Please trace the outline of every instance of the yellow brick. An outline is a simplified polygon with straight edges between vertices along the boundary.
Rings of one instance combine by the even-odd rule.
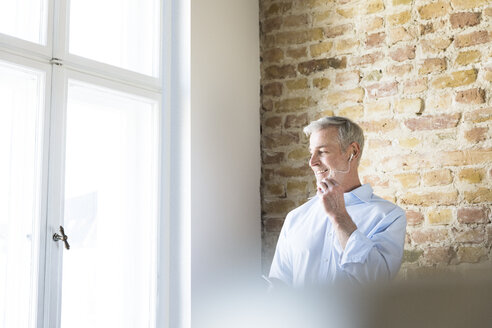
[[[387,187],[384,187],[374,186],[374,193],[386,200],[393,203],[396,203],[396,198],[395,194],[390,191],[389,192]]]
[[[435,18],[440,17],[447,14],[451,9],[448,3],[443,1],[439,1],[420,7],[419,10],[418,9],[421,18],[426,20]]]
[[[310,152],[305,148],[304,147],[302,148],[298,148],[293,150],[288,154],[288,158],[291,160],[309,160],[310,156]]]
[[[411,16],[411,12],[409,11],[404,11],[399,13],[393,14],[388,16],[388,23],[392,26],[400,25],[404,24],[410,20]]]
[[[490,108],[483,108],[470,112],[465,113],[464,119],[465,121],[469,121],[474,123],[478,123],[485,122],[492,120],[492,107],[488,107]]]
[[[404,82],[403,87],[403,92],[406,94],[415,94],[420,93],[427,90],[428,89],[427,85],[428,81],[426,77],[422,78],[421,78],[414,80],[409,80]]]
[[[304,109],[312,105],[312,101],[308,98],[302,97],[299,97],[295,98],[291,98],[285,99],[275,103],[275,107],[277,112],[287,112],[296,111],[302,109]]]
[[[412,2],[412,0],[393,0],[392,2],[394,6],[399,5],[404,5],[411,4]]]
[[[439,152],[435,153],[435,157],[432,159],[432,163],[440,163],[441,166],[452,166],[475,165],[479,165],[483,164],[492,163],[492,148],[487,149],[474,149],[459,151],[449,151]]]
[[[286,81],[286,85],[289,90],[293,90],[306,89],[308,88],[308,80],[305,78],[303,79],[292,80]]]
[[[440,210],[431,210],[427,215],[427,219],[428,223],[433,225],[440,224],[450,224],[453,220],[453,214],[451,210],[452,209],[444,209]]]
[[[370,160],[363,157],[360,162],[359,165],[359,172],[363,173],[364,172],[368,171],[371,167],[372,164]]]
[[[381,0],[370,0],[364,4],[366,9],[366,13],[369,14],[375,13],[384,10],[385,7],[383,1]]]
[[[414,114],[422,112],[424,107],[423,106],[424,104],[422,99],[418,98],[411,98],[407,99],[403,99],[396,101],[395,106],[395,111],[399,113],[410,113]]]
[[[422,51],[425,53],[430,53],[438,55],[441,55],[443,51],[449,47],[453,40],[451,38],[445,37],[439,37],[441,36],[433,38],[421,40],[420,45],[421,43]]]
[[[289,181],[287,184],[287,193],[288,195],[301,194],[306,193],[307,187],[307,182],[303,181]]]
[[[406,205],[428,206],[437,205],[456,205],[458,200],[458,194],[455,190],[454,192],[434,192],[426,193],[422,194],[408,193],[404,195],[400,198],[402,203]]]
[[[367,112],[370,113],[380,113],[389,112],[390,108],[390,103],[387,101],[382,100],[380,101],[379,101],[371,103],[367,103],[365,104]]]
[[[285,3],[275,3],[269,6],[267,10],[265,12],[265,16],[272,16],[281,14],[287,11],[292,8],[292,3],[288,3],[284,2]]]
[[[283,26],[290,27],[302,26],[306,26],[308,23],[308,16],[306,15],[292,15],[294,16],[290,16],[284,17],[283,22]]]
[[[443,94],[438,94],[431,96],[427,97],[426,107],[425,105],[426,110],[430,109],[439,111],[444,110],[451,108],[452,101],[453,97],[451,93],[447,92]]]
[[[384,147],[391,146],[391,142],[390,140],[372,139],[368,139],[367,142],[368,149],[372,149]]]
[[[399,126],[399,122],[397,120],[391,119],[380,119],[382,120],[374,121],[368,121],[360,123],[361,127],[363,128],[364,132],[373,133],[385,133],[391,131],[395,129]]]
[[[286,53],[288,57],[296,59],[302,58],[307,56],[307,47],[300,47],[296,48],[289,48]]]
[[[470,50],[472,51],[468,51],[460,52],[457,57],[455,63],[458,65],[462,65],[462,66],[477,62],[480,60],[481,55],[480,51],[476,50]]]
[[[488,249],[483,247],[468,247],[462,246],[458,249],[457,253],[458,261],[461,263],[476,263],[487,258]]]
[[[295,177],[312,176],[312,171],[308,164],[306,164],[300,167],[296,167],[284,166],[277,169],[276,170],[276,174],[282,177],[288,177],[286,178]]]
[[[488,70],[485,72],[485,76],[484,77],[486,81],[491,82],[492,82],[492,70]]]
[[[414,38],[413,31],[409,32],[410,31],[401,26],[399,26],[392,28],[389,32],[389,37],[391,45],[401,41],[408,41],[413,39]]]
[[[265,194],[269,196],[283,196],[285,195],[284,186],[281,184],[267,184],[265,190]]]
[[[355,7],[352,7],[348,8],[340,8],[336,9],[336,12],[341,16],[345,18],[353,18],[358,12],[356,8]]]
[[[378,70],[374,70],[372,71],[366,75],[365,76],[363,80],[367,82],[372,81],[377,81],[381,80],[382,76],[383,76],[382,73]]]
[[[330,80],[326,78],[317,78],[313,79],[313,86],[317,88],[322,90],[323,89],[327,88],[330,84]]]
[[[469,183],[478,183],[482,181],[483,175],[483,171],[482,169],[472,168],[465,168],[467,169],[462,169],[459,173],[459,179],[463,181],[465,181]]]
[[[409,148],[413,148],[420,144],[420,140],[416,138],[402,138],[404,139],[399,139],[399,143],[402,147]]]
[[[418,186],[419,184],[420,178],[420,174],[418,173],[405,173],[403,174],[398,174],[394,176],[400,183],[404,188],[413,188]]]
[[[335,0],[302,0],[304,1],[300,2],[306,8],[317,8],[325,6],[331,4],[329,5],[333,4]]]
[[[441,89],[451,87],[456,87],[470,84],[476,81],[477,77],[477,70],[473,69],[462,71],[453,72],[449,75],[446,75],[435,79],[432,83],[433,87]]]
[[[404,250],[404,252],[402,262],[407,263],[416,262],[421,256],[424,252],[425,251],[419,250]]]
[[[263,52],[262,59],[263,57],[264,62],[277,62],[281,61],[284,57],[283,51],[282,50],[278,48],[276,48]]]
[[[486,188],[479,188],[477,189],[469,192],[465,191],[464,196],[465,200],[470,203],[491,203],[492,201],[492,189]]]
[[[279,214],[284,215],[288,213],[289,211],[295,207],[295,203],[291,200],[283,199],[281,200],[273,200],[271,201],[265,200],[263,206],[263,211],[264,211],[268,214]]]
[[[307,31],[308,39],[310,41],[316,41],[321,40],[324,38],[324,34],[323,29],[319,28],[315,28]]]
[[[350,53],[359,45],[359,41],[356,39],[345,39],[343,40],[338,40],[336,46],[337,54],[341,54]]]
[[[338,112],[338,116],[340,116],[347,117],[353,120],[357,120],[363,117],[364,113],[364,109],[362,105],[355,105],[357,106],[352,106],[346,107],[342,109]]]
[[[327,100],[328,104],[333,105],[337,105],[348,101],[355,102],[362,102],[364,95],[364,89],[362,88],[356,88],[354,89],[341,91],[330,94],[327,98]]]
[[[384,21],[382,17],[372,17],[374,18],[367,19],[362,26],[365,32],[370,32],[378,29],[383,27],[384,23]]]
[[[442,169],[440,170],[436,170],[424,173],[422,176],[423,176],[424,183],[426,186],[447,185],[451,183],[452,183],[453,179],[451,172],[449,169]]]
[[[291,31],[278,33],[275,38],[275,42],[279,45],[300,44],[311,41],[317,41],[323,39],[324,35],[323,34],[323,29],[319,28],[309,30],[301,31]]]
[[[429,58],[424,61],[424,62],[420,68],[419,71],[420,74],[427,74],[437,72],[441,72],[446,69],[447,66],[445,58]]]
[[[318,119],[322,117],[333,116],[334,116],[334,114],[333,110],[325,110],[320,112],[319,112],[314,119]]]
[[[452,5],[455,10],[458,9],[473,9],[487,4],[490,3],[490,0],[451,0]]]
[[[329,41],[328,42],[324,42],[316,44],[310,46],[310,52],[312,57],[316,57],[323,54],[327,53],[331,50],[333,46],[333,42]]]
[[[319,12],[321,13],[316,13],[314,16],[314,21],[315,23],[319,23],[324,21],[328,19],[333,17],[333,13],[334,14],[332,10],[326,10],[328,11]]]

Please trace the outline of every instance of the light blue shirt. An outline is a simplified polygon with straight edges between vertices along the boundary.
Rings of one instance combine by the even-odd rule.
[[[357,228],[350,236],[343,251],[330,220],[324,210],[319,196],[314,197],[304,204],[293,210],[287,215],[279,237],[269,276],[281,280],[287,284],[296,287],[345,281],[369,282],[384,279],[389,280],[397,274],[401,265],[406,229],[406,221],[405,212],[398,206],[373,194],[373,190],[369,184],[365,184],[347,193],[343,193],[347,211]]]

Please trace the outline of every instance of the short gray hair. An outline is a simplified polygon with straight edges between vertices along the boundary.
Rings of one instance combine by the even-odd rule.
[[[306,135],[309,136],[313,133],[326,128],[333,126],[338,128],[338,139],[341,149],[344,150],[353,142],[357,142],[359,144],[361,154],[364,146],[364,138],[363,131],[360,126],[355,123],[349,119],[344,117],[336,116],[327,116],[329,117],[324,117],[312,122],[307,126],[303,130]]]

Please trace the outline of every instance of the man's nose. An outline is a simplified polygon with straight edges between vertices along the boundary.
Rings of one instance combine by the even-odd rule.
[[[318,156],[314,153],[313,153],[310,158],[309,163],[309,164],[311,167],[317,165],[318,163]]]

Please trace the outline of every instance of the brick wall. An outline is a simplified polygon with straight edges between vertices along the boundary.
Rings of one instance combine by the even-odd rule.
[[[347,116],[360,124],[365,131],[366,145],[360,167],[362,181],[371,183],[378,195],[395,202],[407,211],[408,225],[404,258],[400,278],[427,271],[434,266],[454,270],[472,266],[468,263],[490,264],[492,239],[491,209],[492,199],[492,0],[440,0],[436,1],[404,0],[292,0],[288,1],[260,0],[262,96],[261,120],[262,134],[262,188],[263,258],[264,271],[268,270],[284,217],[289,210],[305,202],[315,191],[314,179],[308,165],[308,140],[302,133],[302,128],[310,121],[326,115]]]

